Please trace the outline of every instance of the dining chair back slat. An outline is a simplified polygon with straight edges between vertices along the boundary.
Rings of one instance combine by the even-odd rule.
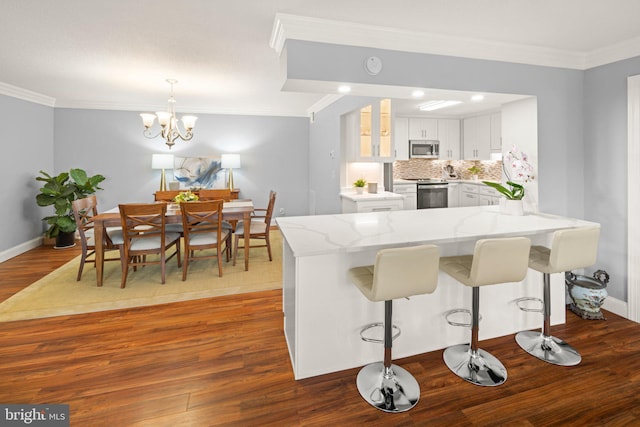
[[[94,234],[94,224],[93,217],[98,215],[97,203],[97,199],[95,195],[90,196],[72,201],[72,210],[77,229],[81,240],[82,251],[79,268],[77,276],[77,281],[81,280],[83,269],[85,263],[95,263],[95,259],[88,258],[95,253],[95,248],[96,244]],[[112,227],[107,229],[103,240],[102,245],[105,250],[121,250],[121,246],[123,242],[121,227]],[[116,258],[105,258],[104,261],[120,261],[120,257]]]
[[[199,259],[217,259],[219,277],[223,276],[222,267],[222,244],[226,243],[225,253],[227,262],[229,261],[231,249],[231,235],[230,230],[224,227],[222,219],[223,215],[222,212],[224,200],[206,201],[184,202],[180,204],[182,219],[184,242],[184,257],[182,281],[186,280],[189,262]],[[196,251],[200,251],[213,248],[216,252],[212,255],[204,255],[196,256]]]
[[[159,264],[161,268],[161,275],[162,283],[165,284],[166,266],[166,261],[177,255],[178,266],[180,266],[180,233],[170,232],[165,231],[167,203],[151,203],[149,204],[123,204],[119,205],[124,241],[124,252],[123,256],[121,288],[125,288],[129,266],[134,266],[134,272],[137,267],[152,264]],[[147,260],[147,255],[155,254],[159,255],[159,260]],[[166,258],[166,251],[174,246],[176,251]]]

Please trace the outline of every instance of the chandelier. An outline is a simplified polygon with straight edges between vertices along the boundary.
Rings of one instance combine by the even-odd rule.
[[[140,114],[145,128],[143,132],[144,136],[151,139],[161,136],[170,149],[178,138],[187,141],[191,140],[193,136],[192,130],[194,128],[197,117],[189,115],[184,116],[180,119],[185,132],[180,130],[175,112],[175,100],[173,94],[173,86],[178,81],[174,79],[165,80],[171,85],[171,94],[168,100],[168,111],[164,112],[156,112],[155,114],[147,113]],[[152,133],[151,129],[157,116],[161,128],[159,132],[155,134]]]

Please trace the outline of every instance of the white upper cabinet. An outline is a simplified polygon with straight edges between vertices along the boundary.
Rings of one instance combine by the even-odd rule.
[[[460,159],[460,121],[456,119],[438,119],[438,140],[440,141],[439,148],[439,158],[442,160],[456,160]]]
[[[409,160],[409,119],[405,117],[397,117],[395,120],[395,125],[393,133],[394,137],[395,155],[396,160]]]
[[[393,141],[391,103],[390,99],[384,99],[378,102],[347,114],[343,116],[344,134],[349,155],[349,160],[367,162],[389,162],[394,160],[395,153]]]
[[[491,152],[502,152],[502,145],[501,122],[501,113],[495,113],[491,115]]]
[[[491,115],[482,116],[467,118],[463,120],[463,159],[468,160],[489,160],[491,152]]]
[[[409,118],[409,140],[438,140],[438,122],[436,119],[416,118]]]

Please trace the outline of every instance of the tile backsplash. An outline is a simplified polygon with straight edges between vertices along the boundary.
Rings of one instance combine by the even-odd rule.
[[[467,169],[475,165],[482,171],[477,175],[480,180],[502,181],[502,161],[486,160],[443,160],[421,159],[412,159],[404,161],[395,161],[393,165],[393,171],[394,179],[442,178],[442,169],[447,165],[452,165],[459,178],[465,180],[472,179],[472,175]]]

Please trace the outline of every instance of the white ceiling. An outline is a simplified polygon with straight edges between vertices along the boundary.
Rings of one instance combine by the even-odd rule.
[[[362,37],[355,43],[349,37],[349,28],[371,36],[371,45],[387,48],[381,36],[393,34],[393,48],[489,58],[498,54],[515,61],[582,68],[640,54],[640,2],[636,0],[603,1],[599,0],[397,0],[393,2],[386,0],[184,0],[177,2],[162,0],[120,0],[98,1],[74,0],[0,0],[0,93],[25,97],[29,90],[58,107],[146,110],[164,109],[170,88],[164,79],[174,78],[179,81],[175,88],[178,111],[221,113],[304,116],[324,95],[309,88],[307,92],[283,92],[278,49],[269,46],[277,16],[285,16],[284,35],[310,40],[363,44]],[[408,34],[415,40],[439,40],[439,44],[423,43],[419,49],[401,44]],[[484,44],[471,56],[462,46]],[[316,31],[317,28],[337,28],[338,23],[342,31]],[[311,19],[317,25],[292,25]]]

